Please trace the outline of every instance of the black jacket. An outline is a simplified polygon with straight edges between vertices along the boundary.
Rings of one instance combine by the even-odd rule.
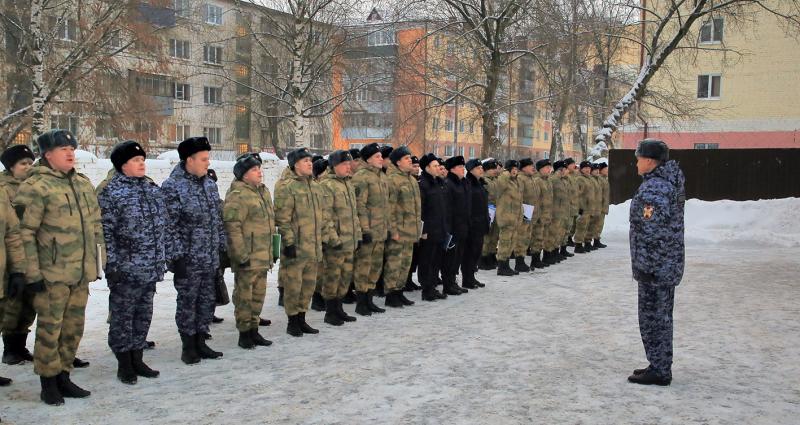
[[[470,230],[471,202],[471,197],[468,185],[465,179],[460,179],[450,172],[446,179],[449,200],[448,204],[450,208],[451,226],[453,232],[457,239],[465,239]]]
[[[450,226],[449,208],[447,204],[448,200],[448,195],[447,188],[440,179],[434,177],[426,172],[423,172],[419,180],[421,199],[421,214],[424,225],[422,233],[427,235],[427,240],[431,242],[439,242],[444,241],[447,235],[451,233]]]
[[[490,219],[488,209],[488,192],[482,179],[480,181],[470,173],[467,173],[466,181],[468,182],[471,197],[470,232],[477,237],[485,236],[489,231],[489,221]]]

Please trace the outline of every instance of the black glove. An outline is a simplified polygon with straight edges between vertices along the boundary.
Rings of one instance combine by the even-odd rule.
[[[28,293],[33,294],[39,293],[45,291],[46,287],[44,282],[43,280],[39,280],[39,281],[31,283],[27,285],[26,285],[25,289]]]
[[[583,215],[583,209],[579,209],[579,210],[578,214],[581,215]]]
[[[343,246],[343,243],[341,242],[337,243],[339,244],[333,245],[328,245],[329,250],[338,251],[342,250]]]
[[[246,268],[250,267],[251,263],[249,259],[248,260],[240,264],[239,263],[239,268]]]
[[[231,266],[231,262],[229,257],[226,251],[219,250],[219,266],[221,269],[230,268]]]
[[[175,278],[183,279],[188,277],[188,274],[185,259],[181,257],[173,261],[172,269]]]
[[[387,231],[387,236],[385,240],[388,241],[392,239],[392,235],[391,231]]]
[[[117,271],[114,271],[106,273],[106,280],[110,286],[121,281],[122,279],[122,273],[121,273]]]
[[[363,232],[361,241],[365,244],[367,244],[372,243],[373,239],[372,240],[372,235],[369,233],[364,233]]]
[[[24,292],[26,284],[26,280],[24,274],[20,273],[12,273],[9,277],[9,281],[8,285],[7,296],[10,298],[21,298]]]
[[[297,257],[296,246],[294,245],[290,245],[285,247],[284,246],[283,253],[287,258],[293,259]]]

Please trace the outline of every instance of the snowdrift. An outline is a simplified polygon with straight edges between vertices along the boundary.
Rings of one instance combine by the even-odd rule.
[[[693,199],[687,200],[685,214],[685,235],[687,243],[711,243],[715,244],[736,243],[743,243],[763,245],[775,245],[785,247],[800,247],[800,226],[797,222],[797,212],[800,208],[800,198],[787,198],[785,199],[750,201],[730,201],[726,200],[710,202]],[[625,203],[611,206],[605,225],[604,234],[614,237],[626,237],[629,230],[629,216],[630,200]]]

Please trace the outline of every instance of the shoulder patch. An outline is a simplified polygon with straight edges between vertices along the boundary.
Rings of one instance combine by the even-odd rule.
[[[642,214],[644,219],[647,220],[653,219],[652,218],[655,212],[655,208],[653,205],[647,204],[643,206],[643,212]]]

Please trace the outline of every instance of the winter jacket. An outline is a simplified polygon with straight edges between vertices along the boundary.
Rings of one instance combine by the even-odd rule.
[[[523,213],[522,206],[522,193],[517,177],[512,177],[509,171],[505,171],[497,178],[496,197],[497,202],[496,207],[496,221],[499,227],[519,227],[522,222]]]
[[[309,177],[302,177],[292,172],[293,177],[287,180],[276,189],[274,198],[275,218],[275,223],[281,236],[283,249],[294,245],[297,258],[321,262],[323,259],[322,244],[328,244],[333,246],[337,245],[338,237],[333,231],[333,224],[325,221],[326,214],[323,210],[322,199],[325,195],[325,190]]]
[[[448,173],[445,181],[448,191],[448,204],[450,207],[451,227],[453,234],[458,236],[462,241],[469,233],[471,207],[471,196],[466,179],[462,179],[452,173]]]
[[[231,184],[223,204],[223,219],[227,237],[228,254],[234,271],[243,270],[258,270],[271,269],[273,264],[272,237],[275,232],[275,219],[271,196],[266,186],[262,183],[257,187],[242,181],[236,180]]]
[[[222,207],[217,186],[213,180],[205,175],[199,177],[191,174],[185,170],[185,166],[182,161],[173,170],[170,176],[162,185],[162,189],[174,235],[175,258],[183,258],[188,270],[216,271],[220,264],[219,254],[226,251],[226,239],[222,216]]]
[[[569,216],[574,217],[578,215],[579,211],[579,191],[577,179],[578,176],[570,172],[567,176],[566,180],[569,197]]]
[[[517,178],[521,185],[523,196],[523,203],[534,206],[533,216],[531,221],[536,222],[540,214],[541,203],[542,199],[542,185],[539,179],[532,175],[528,175],[520,173]]]
[[[7,170],[0,173],[0,186],[2,186],[6,193],[9,200],[13,204],[14,200],[19,189],[21,184],[25,180],[20,180],[15,177]]]
[[[29,283],[41,281],[71,285],[90,283],[98,279],[98,244],[101,248],[101,256],[105,253],[103,232],[99,205],[92,184],[87,177],[73,170],[65,173],[51,169],[43,160],[40,165],[33,168],[30,176],[23,182],[15,199],[15,209],[20,217],[21,229],[27,263],[26,278]]]
[[[552,187],[553,201],[552,216],[553,220],[562,220],[568,216],[570,206],[569,189],[566,177],[551,175],[548,180]]]
[[[593,187],[593,194],[591,211],[591,215],[597,216],[601,214],[603,209],[603,191],[602,184],[600,176],[592,176],[591,180]]]
[[[551,182],[552,176],[543,177],[542,175],[538,174],[533,177],[533,182],[540,187],[540,197],[539,204],[535,207],[539,209],[539,211],[537,215],[538,221],[544,224],[550,224],[555,216],[553,208],[554,208],[553,186]]]
[[[400,236],[399,242],[417,242],[421,233],[421,204],[419,184],[411,174],[402,171],[393,164],[389,164],[387,168],[389,195],[389,203],[391,210],[389,222],[389,232]]]
[[[576,178],[578,194],[579,203],[578,201],[579,210],[584,214],[592,215],[592,210],[594,206],[596,193],[595,192],[595,187],[593,183],[593,177],[582,174]]]
[[[607,176],[599,176],[600,181],[602,190],[601,195],[602,193],[601,210],[602,214],[609,214],[610,196],[610,186],[609,181]]]
[[[684,230],[685,178],[676,161],[668,161],[642,177],[643,181],[631,202],[629,215],[630,225],[629,238],[633,277],[639,282],[660,286],[677,286],[683,277],[685,259]]]
[[[160,188],[154,183],[145,178],[128,177],[123,174],[115,174],[98,196],[102,217],[102,223],[107,253],[106,274],[120,273],[142,283],[162,281],[167,263],[174,259],[173,235],[165,202]]]
[[[359,222],[356,197],[354,188],[350,177],[338,177],[335,173],[331,172],[321,179],[320,185],[327,190],[330,197],[330,207],[333,226],[339,241],[343,244],[342,250],[349,252],[355,252],[358,243],[361,239],[361,228]]]
[[[356,194],[359,219],[362,233],[369,233],[374,241],[384,241],[388,238],[390,209],[389,204],[389,193],[387,185],[387,177],[381,170],[364,163],[358,170],[352,179]]]
[[[488,192],[485,186],[483,179],[479,180],[470,173],[467,173],[466,180],[469,187],[469,192],[471,197],[470,204],[471,208],[470,215],[470,234],[477,238],[485,236],[489,231],[490,216],[488,210],[489,201],[488,200]]]
[[[8,275],[12,273],[26,273],[26,259],[18,219],[9,199],[4,191],[0,191],[0,238],[2,238],[4,244],[0,252],[0,276],[3,276],[3,280],[0,284],[0,301],[5,297],[5,290],[8,279]]]
[[[446,186],[442,184],[441,180],[425,172],[420,175],[419,184],[421,196],[421,216],[424,223],[422,233],[427,235],[428,242],[441,242],[446,240],[448,234],[451,234],[448,200],[448,194]]]

